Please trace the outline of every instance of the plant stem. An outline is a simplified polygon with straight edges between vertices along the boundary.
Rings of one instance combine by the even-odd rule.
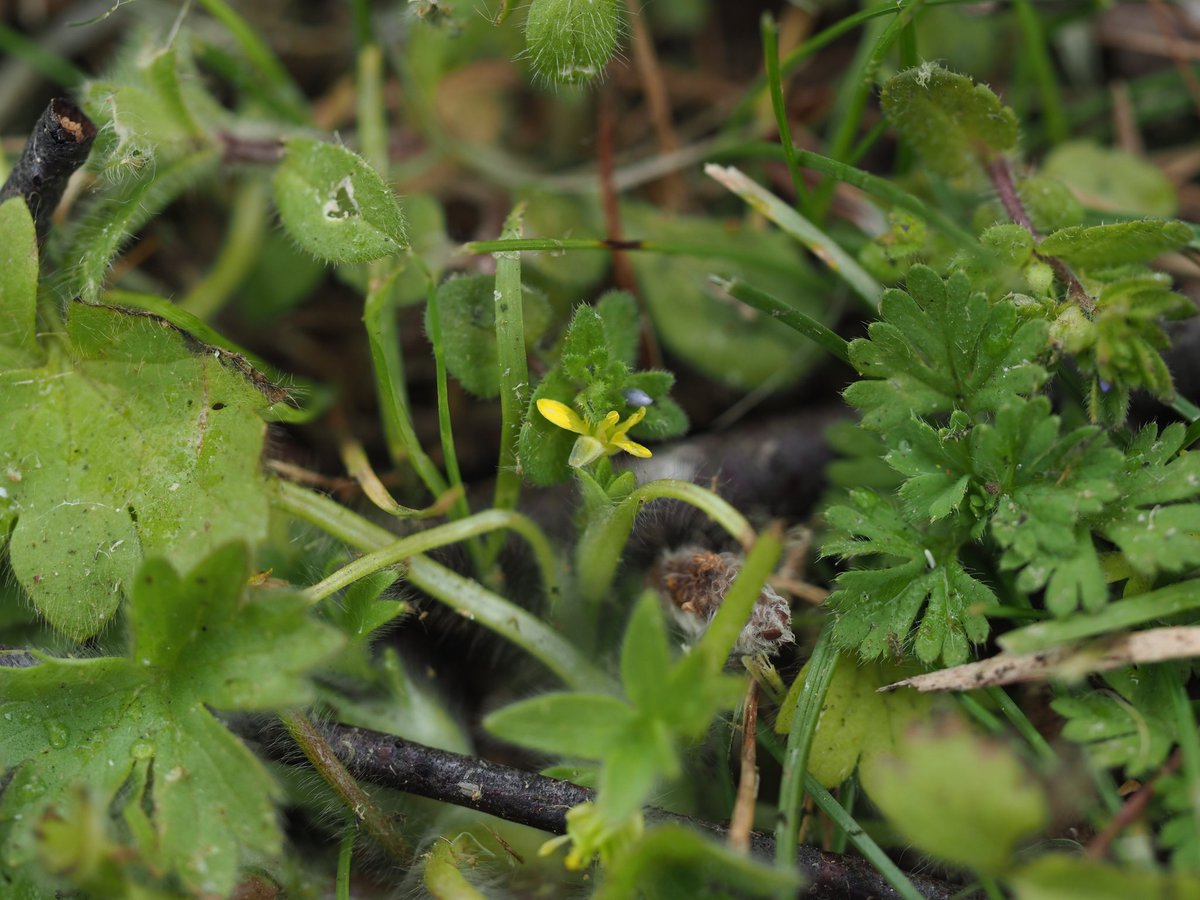
[[[257,263],[266,230],[268,206],[268,188],[265,180],[252,176],[239,187],[234,198],[223,245],[206,275],[197,282],[177,305],[183,310],[202,320],[209,320],[219,311]]]
[[[1049,744],[1007,692],[1002,687],[994,686],[986,689],[987,693],[997,705],[1001,711],[1046,765],[1054,765],[1059,759]]]
[[[1170,666],[1164,673],[1169,681],[1175,715],[1182,773],[1187,785],[1187,794],[1193,829],[1200,835],[1200,734],[1186,685],[1190,672],[1189,667],[1185,665]]]
[[[606,595],[615,576],[623,550],[642,506],[654,499],[675,499],[694,505],[723,528],[745,548],[753,543],[755,534],[748,521],[731,505],[716,494],[690,482],[662,479],[642,485],[616,506],[596,516],[589,522],[578,542],[575,556],[578,581],[584,601],[594,606]]]
[[[351,867],[357,825],[354,830],[350,830],[340,841],[337,865],[335,887],[335,900],[350,900],[350,885]]]
[[[986,166],[989,177],[1006,212],[1015,224],[1019,224],[1029,232],[1036,244],[1042,237],[1034,226],[1025,209],[1015,185],[1008,159],[1002,154],[997,154],[988,161]],[[1090,317],[1095,313],[1095,302],[1088,294],[1075,274],[1064,261],[1055,257],[1043,256],[1035,251],[1036,255],[1047,262],[1067,288],[1068,296]]]
[[[271,88],[279,111],[293,122],[301,124],[309,121],[309,113],[302,94],[286,69],[268,45],[259,36],[254,28],[223,0],[199,0],[200,4],[225,27],[247,58]]]
[[[529,376],[524,335],[520,253],[510,252],[497,254],[494,296],[494,313],[499,373],[501,417],[501,439],[493,503],[496,510],[515,510],[521,487],[521,477],[518,467],[517,444],[530,393]],[[523,204],[518,204],[504,223],[501,239],[519,238],[522,230]],[[503,545],[503,540],[492,539],[487,545],[485,555],[489,563],[494,561]]]
[[[715,276],[709,276],[712,282],[731,296],[783,323],[810,339],[836,358],[849,365],[848,342],[822,323],[775,297],[748,284],[739,278],[725,279]]]
[[[437,526],[394,540],[388,545],[358,558],[334,572],[317,584],[306,589],[305,593],[311,603],[315,604],[364,577],[382,569],[401,564],[413,555],[466,540],[471,537],[504,529],[515,531],[527,540],[535,556],[549,601],[554,602],[561,596],[557,559],[548,539],[532,520],[515,511],[493,509],[478,513],[467,518]]]
[[[784,758],[778,805],[778,823],[776,827],[776,864],[783,868],[790,868],[794,863],[809,754],[826,693],[838,660],[838,652],[832,644],[832,628],[827,623],[818,638],[806,667],[803,685],[797,695]]]
[[[1047,46],[1047,38],[1037,11],[1030,0],[1013,0],[1017,21],[1022,33],[1022,45],[1038,86],[1046,135],[1051,143],[1057,145],[1068,139],[1069,133],[1062,98]]]
[[[864,301],[870,309],[877,310],[883,289],[855,260],[815,225],[735,168],[709,164],[705,166],[706,174],[746,201],[751,207],[769,219],[807,248],[848,284]]]
[[[779,66],[779,35],[777,23],[769,12],[764,12],[760,20],[760,30],[764,59],[765,73],[780,142],[796,196],[796,205],[802,213],[811,214],[808,209],[808,189],[797,160],[786,109]]]
[[[339,758],[324,736],[307,716],[298,712],[280,714],[280,720],[313,766],[370,837],[394,860],[406,864],[412,860],[412,852],[388,815],[381,810],[358,784]]]
[[[571,687],[596,690],[615,690],[615,684],[607,674],[598,669],[571,644],[535,616],[501,596],[417,553],[410,557],[405,575],[408,582],[468,618],[509,640],[541,662]],[[276,481],[272,503],[281,511],[312,524],[349,545],[368,552],[379,550],[396,543],[396,536],[324,496],[287,482]]]

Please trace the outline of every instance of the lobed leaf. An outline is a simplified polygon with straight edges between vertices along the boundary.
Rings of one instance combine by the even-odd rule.
[[[337,650],[342,638],[307,615],[307,601],[296,592],[247,597],[248,559],[244,544],[222,545],[183,577],[161,558],[148,561],[137,574],[131,596],[132,655],[92,659],[43,658],[40,665],[23,669],[0,668],[0,715],[19,726],[0,730],[0,768],[16,770],[0,801],[0,853],[6,866],[24,865],[36,850],[39,826],[63,807],[81,783],[113,810],[144,811],[152,843],[140,848],[159,869],[175,873],[191,892],[227,896],[250,854],[278,854],[281,840],[273,802],[279,793],[262,763],[221,724],[209,709],[264,710],[303,704],[313,696],[303,673]]]
[[[1038,252],[1043,255],[1061,258],[1073,265],[1085,270],[1096,268],[1105,269],[1131,263],[1148,262],[1168,252],[1180,249],[1191,241],[1193,234],[1188,224],[1178,221],[1145,219],[1090,227],[1074,226],[1063,228],[1047,236],[1038,244]]]
[[[266,536],[268,505],[259,469],[269,400],[242,374],[248,367],[239,356],[203,347],[157,318],[112,308],[77,304],[70,310],[65,341],[48,344],[48,361],[42,368],[0,371],[0,467],[7,471],[7,507],[0,507],[0,533],[8,535],[11,570],[40,613],[57,629],[78,641],[97,633],[112,616],[143,555],[166,555],[175,565],[192,566],[216,547],[232,539],[258,541]]]

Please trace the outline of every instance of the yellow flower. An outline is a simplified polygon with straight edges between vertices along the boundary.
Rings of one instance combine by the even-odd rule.
[[[558,401],[543,398],[537,401],[537,407],[540,414],[554,425],[580,435],[572,449],[568,462],[571,467],[584,467],[603,456],[623,451],[640,458],[648,458],[652,455],[650,450],[628,438],[627,432],[642,420],[646,413],[646,407],[641,407],[621,423],[618,411],[610,411],[601,422],[593,426],[587,422],[569,406]]]

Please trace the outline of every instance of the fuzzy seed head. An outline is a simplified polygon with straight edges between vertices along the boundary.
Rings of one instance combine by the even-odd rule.
[[[596,77],[616,52],[620,29],[616,0],[533,0],[529,8],[526,24],[527,53],[538,77],[552,84],[579,84]]]

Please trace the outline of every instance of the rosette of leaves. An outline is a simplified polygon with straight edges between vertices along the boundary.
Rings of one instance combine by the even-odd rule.
[[[600,422],[609,411],[615,410],[624,418],[641,407],[646,407],[646,417],[629,432],[634,440],[663,440],[686,432],[687,416],[668,395],[675,377],[665,370],[634,370],[639,336],[639,315],[634,297],[624,292],[611,292],[600,299],[595,307],[583,305],[576,310],[564,338],[558,364],[551,369],[535,389],[519,439],[518,453],[524,475],[535,484],[547,485],[567,480],[572,472],[567,463],[576,436],[550,423],[537,410],[537,400],[550,399],[572,406],[587,422]]]

